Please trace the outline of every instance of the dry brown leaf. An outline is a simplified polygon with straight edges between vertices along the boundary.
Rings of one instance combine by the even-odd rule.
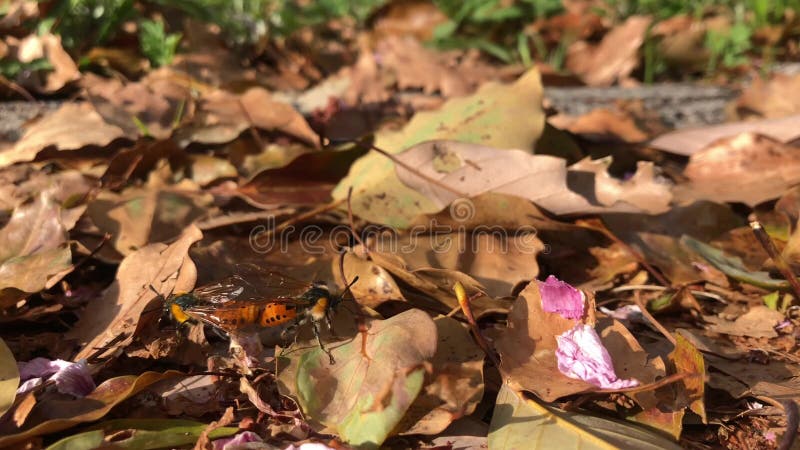
[[[651,141],[648,145],[655,148],[677,154],[687,156],[694,154],[720,139],[737,135],[741,133],[753,133],[763,135],[787,143],[800,137],[798,126],[800,122],[800,114],[788,117],[773,119],[754,120],[743,122],[728,123],[700,128],[678,130],[661,135]]]
[[[20,26],[26,21],[38,17],[39,13],[38,4],[39,2],[32,0],[19,0],[8,2],[3,6],[7,8],[2,18],[0,18],[0,30],[6,31]]]
[[[600,140],[604,141],[615,140],[630,143],[638,143],[647,140],[649,135],[639,127],[631,114],[599,107],[579,117],[555,116],[548,118],[548,122],[554,126],[585,137],[592,140]]]
[[[51,287],[72,269],[72,253],[67,243],[68,231],[75,223],[65,224],[62,218],[63,213],[62,208],[46,191],[33,200],[15,209],[9,221],[0,231],[0,309],[13,305],[17,301],[29,294]]]
[[[736,398],[747,396],[766,396],[778,401],[787,400],[798,401],[800,396],[800,367],[796,364],[788,363],[784,361],[773,360],[766,364],[760,364],[745,360],[731,361],[715,355],[704,355],[709,365],[727,375],[739,383],[734,383],[729,380],[724,380],[725,386],[731,388],[730,393]]]
[[[80,149],[88,145],[105,146],[114,140],[126,136],[125,132],[117,126],[107,124],[94,108],[89,103],[81,102],[75,103],[69,102],[64,104],[56,111],[45,116],[26,129],[22,137],[10,148],[0,153],[0,167],[4,167],[17,162],[34,160],[39,152],[47,148],[52,147],[59,151]]]
[[[596,390],[594,386],[582,380],[567,377],[558,370],[555,352],[558,345],[555,337],[574,327],[575,320],[564,318],[558,313],[545,312],[542,308],[542,303],[538,283],[533,281],[522,291],[509,312],[508,326],[494,343],[501,358],[501,372],[514,388],[532,392],[546,402],[550,402],[567,395]],[[594,300],[586,302],[582,322],[593,325],[595,321]]]
[[[758,76],[753,82],[742,94],[735,104],[736,113],[739,118],[745,118],[752,116],[767,118],[779,118],[800,113],[800,75],[789,75],[777,73],[768,81]]]
[[[637,212],[660,213],[666,211],[671,198],[670,185],[658,176],[652,163],[640,161],[637,173],[627,181],[614,179],[605,170],[611,159],[593,161],[586,159],[568,169],[563,159],[545,155],[533,155],[520,150],[501,150],[476,144],[450,141],[429,141],[413,146],[395,157],[425,175],[426,179],[398,165],[396,169],[399,179],[406,185],[419,192],[442,208],[459,199],[457,192],[466,197],[472,197],[488,192],[513,195],[525,198],[556,215],[605,212]],[[429,179],[438,181],[435,185]]]
[[[439,433],[449,426],[454,419],[472,414],[484,393],[483,368],[485,355],[475,342],[466,327],[454,319],[446,317],[435,318],[438,342],[436,352],[431,361],[433,372],[429,374],[421,393],[411,405],[397,428],[403,431],[399,434],[421,434],[430,435]]]
[[[220,90],[213,91],[202,97],[198,104],[196,116],[192,124],[176,132],[182,144],[193,142],[209,144],[225,143],[234,140],[245,130],[252,127],[268,131],[278,131],[294,137],[305,143],[315,147],[319,146],[319,138],[303,117],[290,105],[274,100],[268,91],[259,87],[253,87],[239,95]]]
[[[435,27],[449,20],[446,15],[432,3],[424,0],[414,0],[401,2],[391,2],[382,10],[376,13],[371,29],[373,34],[379,38],[383,36],[394,35],[410,35],[421,41],[425,41],[431,38]]]
[[[414,229],[412,233],[381,235],[376,237],[374,243],[370,245],[371,252],[397,256],[402,259],[407,267],[413,270],[431,268],[458,271],[468,274],[480,283],[491,297],[502,297],[511,295],[512,289],[517,283],[534,279],[540,273],[536,257],[546,246],[536,235],[536,231],[530,227],[513,231],[493,226],[479,226],[473,229],[458,227],[451,228],[434,223],[435,228],[427,230]]]
[[[596,46],[592,46],[584,41],[577,42],[569,47],[566,60],[566,67],[581,78],[585,83],[591,86],[608,86],[629,76],[638,63],[638,51],[644,40],[646,31],[652,21],[651,17],[637,16],[632,16],[605,35],[601,42]]]
[[[45,59],[51,64],[53,69],[45,74],[45,81],[43,85],[39,79],[34,77],[22,80],[21,84],[43,93],[52,93],[58,91],[68,83],[80,79],[80,73],[76,64],[62,46],[60,36],[47,33],[42,35],[30,35],[20,40],[10,37],[6,39],[9,54],[18,61],[24,63],[29,63],[39,59]]]
[[[727,277],[709,264],[703,258],[692,253],[680,243],[681,235],[687,234],[703,241],[709,241],[718,237],[723,233],[744,223],[728,206],[704,201],[700,201],[684,206],[675,206],[666,213],[656,216],[641,214],[603,214],[603,221],[607,227],[615,236],[635,249],[651,264],[659,268],[670,281],[677,285],[685,284],[706,280],[727,285]]]
[[[784,319],[784,315],[763,305],[759,305],[751,308],[746,312],[732,321],[716,316],[704,316],[705,321],[710,323],[707,328],[713,332],[737,336],[745,336],[757,338],[765,337],[770,338],[779,336],[774,328]]]
[[[167,242],[181,234],[186,226],[198,219],[207,215],[206,207],[211,199],[205,199],[200,195],[193,195],[186,189],[172,188],[151,182],[144,187],[131,187],[119,193],[107,191],[100,191],[88,206],[87,213],[96,227],[102,232],[110,234],[114,248],[122,255],[129,255],[148,244],[158,242]]]
[[[389,90],[394,83],[399,90],[421,90],[426,94],[440,93],[443,98],[462,96],[474,91],[480,83],[497,77],[497,70],[479,60],[477,54],[471,54],[461,59],[461,52],[438,52],[425,48],[415,37],[391,35],[379,40],[372,49],[367,43],[362,43],[362,52],[354,69],[344,69],[342,76],[349,76],[352,81],[344,100],[351,104],[367,103],[386,101],[390,96]]]
[[[348,281],[352,281],[357,275],[360,280],[351,287],[351,292],[358,303],[373,309],[382,303],[389,300],[401,301],[405,300],[397,284],[388,271],[374,262],[361,258],[350,252],[344,254],[344,275]],[[332,273],[338,273],[339,267],[339,259],[332,259]]]
[[[720,202],[741,202],[751,206],[779,197],[786,189],[800,181],[800,153],[796,148],[767,137],[749,133],[744,133],[733,137],[719,140],[699,152],[692,155],[684,173],[690,181],[685,184],[678,185],[675,190],[677,197],[683,200],[694,199],[707,199]]]
[[[124,83],[116,79],[102,78],[89,73],[81,83],[86,90],[88,98],[107,123],[115,125],[123,129],[128,136],[136,136],[143,133],[142,126],[146,128],[146,134],[157,139],[167,139],[171,134],[174,127],[187,117],[191,117],[193,113],[193,103],[190,89],[181,83],[175,81],[171,71],[164,68],[152,72],[138,82]]]
[[[194,226],[189,226],[175,242],[170,245],[158,243],[149,245],[127,256],[119,266],[114,283],[106,289],[103,295],[89,302],[83,316],[67,336],[77,340],[83,347],[74,359],[86,358],[119,336],[125,336],[111,348],[123,347],[130,343],[143,311],[156,295],[148,286],[152,285],[154,289],[166,296],[173,292],[189,292],[194,285],[196,278],[196,270],[193,262],[188,256],[189,247],[203,237],[201,231]]]

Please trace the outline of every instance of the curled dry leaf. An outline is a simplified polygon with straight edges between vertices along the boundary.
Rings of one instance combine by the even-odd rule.
[[[182,145],[194,142],[210,144],[231,142],[247,129],[253,127],[268,131],[278,131],[294,137],[301,141],[314,147],[318,146],[319,138],[303,117],[290,105],[274,100],[266,90],[256,86],[239,95],[220,90],[213,91],[202,97],[198,104],[196,116],[192,124],[178,132],[178,138]]]
[[[21,427],[15,427],[11,421],[0,425],[0,447],[5,447],[28,440],[34,437],[61,431],[82,423],[95,421],[106,415],[112,408],[118,404],[157,382],[184,374],[176,371],[168,371],[163,373],[153,372],[145,372],[138,376],[128,375],[109,379],[102,383],[91,393],[85,397],[72,400],[43,401],[36,404]]]
[[[156,296],[149,288],[150,284],[165,297],[174,291],[187,293],[194,286],[196,275],[194,264],[188,256],[189,247],[202,238],[202,234],[196,226],[189,226],[177,240],[170,245],[158,243],[148,245],[127,256],[120,265],[114,283],[99,297],[89,302],[83,316],[67,336],[76,339],[83,345],[75,359],[85,358],[91,355],[99,348],[105,347],[120,335],[124,336],[122,340],[114,343],[112,348],[124,347],[130,343],[144,309]]]
[[[370,243],[371,253],[377,253],[402,259],[406,267],[413,270],[434,268],[461,272],[469,275],[481,284],[482,290],[493,297],[509,296],[512,289],[517,283],[535,278],[539,272],[539,267],[536,257],[545,247],[533,228],[529,226],[510,231],[498,226],[483,225],[470,230],[460,227],[452,227],[432,222],[428,231],[420,234],[421,229],[415,227],[411,233],[393,233],[374,236],[374,243]],[[468,200],[463,200],[450,206],[464,206],[474,213]]]
[[[59,109],[45,116],[25,129],[25,133],[12,147],[0,153],[0,167],[5,167],[17,162],[28,161],[35,159],[39,152],[47,148],[52,147],[60,151],[80,149],[88,145],[105,146],[119,138],[126,137],[125,132],[119,127],[106,123],[90,103],[83,102],[66,102]]]
[[[684,172],[690,182],[676,187],[676,197],[682,200],[699,199],[707,199],[719,202],[739,202],[754,206],[765,201],[777,198],[787,189],[800,181],[800,154],[795,147],[783,143],[772,138],[751,133],[743,133],[736,136],[718,140],[701,151],[693,154]]]
[[[388,271],[374,262],[359,257],[349,252],[344,254],[344,275],[348,281],[352,281],[357,275],[358,281],[350,288],[353,296],[359,304],[373,308],[386,301],[395,300],[401,301],[405,300],[397,284]],[[339,260],[335,257],[332,261],[332,273],[338,273]],[[340,284],[341,289],[345,287]]]
[[[533,68],[512,84],[485,83],[475,94],[467,97],[450,99],[438,111],[417,113],[401,131],[383,131],[376,134],[375,145],[390,153],[398,153],[418,143],[435,139],[450,139],[503,148],[532,149],[544,126],[544,115],[541,108],[542,90],[539,73]],[[351,186],[354,193],[352,206],[354,214],[373,223],[386,224],[400,228],[408,226],[412,220],[420,214],[437,212],[450,201],[438,205],[421,194],[406,186],[398,179],[392,161],[373,151],[354,163],[350,169],[349,175],[339,183],[333,193],[334,200],[345,199]]]
[[[692,344],[688,339],[681,334],[675,334],[676,341],[675,348],[669,356],[678,373],[684,373],[689,376],[683,379],[681,383],[682,394],[679,398],[679,402],[687,403],[689,408],[699,416],[704,423],[707,423],[707,419],[704,399],[706,378],[706,373],[705,362],[702,354],[699,349]]]
[[[329,346],[337,363],[331,365],[327,355],[320,349],[315,347],[302,353],[299,357],[294,386],[290,386],[305,414],[313,422],[324,425],[325,429],[334,432],[351,445],[377,448],[393,431],[422,389],[425,377],[425,365],[431,361],[436,351],[437,327],[426,313],[414,309],[399,314],[389,319],[372,321],[366,332],[357,334],[354,339]]]
[[[72,254],[67,242],[68,228],[62,219],[63,209],[46,191],[33,200],[16,208],[9,221],[0,231],[0,309],[11,305],[29,293],[34,293],[52,286],[72,270]]]
[[[610,163],[609,159],[594,161],[586,159],[568,168],[564,159],[543,155],[533,155],[521,150],[502,150],[475,144],[451,141],[430,141],[415,146],[397,155],[398,159],[425,175],[426,179],[402,167],[397,166],[397,176],[407,186],[422,194],[439,209],[459,199],[457,192],[469,198],[487,192],[520,196],[557,215],[581,213],[612,212],[637,212],[660,213],[666,211],[672,197],[669,184],[658,177],[652,162],[639,162],[639,169],[631,179],[624,181],[611,177],[606,170]],[[437,183],[428,180],[433,178]]]
[[[566,62],[566,67],[581,78],[587,84],[593,86],[608,86],[617,81],[622,80],[629,76],[638,63],[638,50],[643,43],[647,29],[652,21],[651,17],[637,16],[632,16],[608,33],[597,46],[591,46],[584,41],[577,42],[569,47]]]

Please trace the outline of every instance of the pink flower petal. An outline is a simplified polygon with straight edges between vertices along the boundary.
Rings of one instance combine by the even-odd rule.
[[[616,375],[611,358],[607,350],[602,344],[599,337],[593,327],[580,323],[571,329],[556,337],[558,344],[556,354],[559,371],[571,378],[580,379],[603,389],[620,389],[638,386],[639,382],[634,379],[621,380]]]
[[[20,379],[24,381],[33,378],[48,377],[71,364],[71,362],[62,360],[50,360],[46,358],[38,357],[26,362],[18,362],[18,367],[20,374]]]
[[[25,381],[18,387],[17,394],[26,392],[41,384],[44,379],[52,379],[55,383],[56,387],[59,392],[79,397],[83,397],[94,390],[96,386],[92,379],[85,361],[81,361],[77,363],[61,360],[49,360],[45,358],[36,358],[28,362],[19,362],[20,379]]]
[[[232,437],[219,439],[213,441],[213,450],[233,450],[239,448],[250,448],[245,446],[245,444],[253,442],[264,442],[259,435],[250,431],[244,431]]]
[[[82,360],[76,363],[72,363],[57,372],[51,378],[55,383],[58,391],[65,394],[69,394],[78,397],[84,397],[93,391],[96,386],[92,378],[85,360]]]
[[[284,450],[335,450],[335,449],[324,444],[312,442],[307,442],[296,446],[292,444],[285,448]]]
[[[540,292],[542,303],[542,307],[545,312],[555,312],[568,319],[579,319],[583,316],[585,299],[584,294],[567,283],[559,280],[554,276],[550,274],[545,282],[537,281]]]

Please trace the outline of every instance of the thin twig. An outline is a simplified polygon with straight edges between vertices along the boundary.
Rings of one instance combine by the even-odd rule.
[[[369,145],[371,149],[388,158],[397,165],[404,168],[418,177],[423,179],[428,182],[452,193],[462,198],[467,198],[469,195],[435,179],[424,174],[417,169],[410,166],[397,158],[393,155],[371,143]]]
[[[635,290],[634,297],[634,301],[636,305],[638,305],[644,317],[668,340],[675,346],[676,344],[676,340],[674,336],[659,322],[652,315],[647,309],[646,305],[645,305],[640,296],[640,292]]]
[[[361,245],[364,250],[366,254],[367,258],[371,258],[369,249],[363,241],[360,236],[356,231],[354,221],[354,217],[352,209],[352,205],[351,200],[353,188],[351,185],[348,189],[347,202],[348,219],[351,232],[355,240]]]
[[[749,223],[752,230],[759,242],[770,257],[778,269],[791,286],[795,294],[796,301],[800,301],[800,283],[787,262],[778,251],[774,243],[762,226],[759,221],[756,220]]]
[[[620,239],[610,231],[600,219],[594,219],[590,220],[578,220],[575,224],[582,227],[599,232],[614,242],[620,245],[627,252],[649,273],[661,284],[666,287],[671,287],[672,285],[662,274],[647,262],[644,256],[631,246]]]
[[[36,102],[35,98],[26,90],[18,84],[0,75],[0,84],[2,84],[21,95],[22,97],[31,102]]]

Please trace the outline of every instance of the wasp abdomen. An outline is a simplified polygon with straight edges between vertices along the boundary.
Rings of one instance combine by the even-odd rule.
[[[294,319],[297,313],[295,306],[290,304],[274,303],[269,303],[271,304],[264,305],[259,318],[259,324],[264,327],[269,327],[281,325]]]

